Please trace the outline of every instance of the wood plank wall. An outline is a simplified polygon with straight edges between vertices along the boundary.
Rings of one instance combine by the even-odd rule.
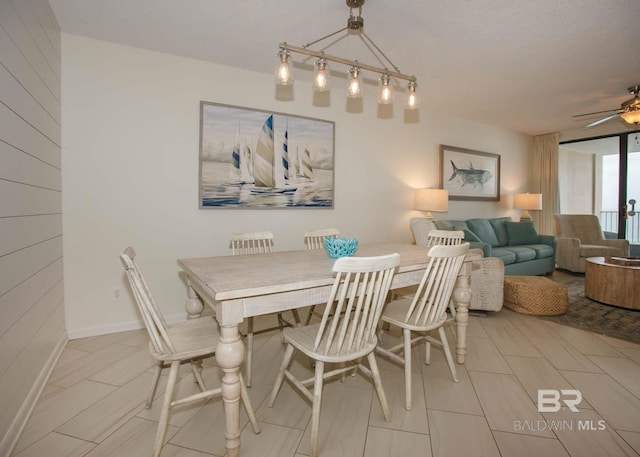
[[[67,339],[64,319],[61,163],[61,44],[60,29],[47,0],[0,0],[0,455],[8,455],[50,368]]]

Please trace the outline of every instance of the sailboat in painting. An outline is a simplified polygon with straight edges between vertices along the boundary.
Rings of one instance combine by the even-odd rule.
[[[253,183],[254,179],[251,170],[251,151],[248,145],[244,142],[240,145],[240,128],[238,127],[236,138],[232,152],[232,163],[230,171],[230,177],[231,181],[227,185],[241,185]]]
[[[256,148],[254,156],[254,186],[251,190],[252,193],[267,194],[273,194],[292,193],[297,190],[297,186],[285,179],[285,162],[287,165],[286,169],[288,174],[288,156],[285,160],[285,152],[276,154],[273,129],[273,115],[270,115],[263,125]]]
[[[304,152],[300,160],[300,173],[302,177],[309,181],[313,181],[314,177],[313,169],[311,164],[311,160],[310,153],[308,147],[305,147]]]

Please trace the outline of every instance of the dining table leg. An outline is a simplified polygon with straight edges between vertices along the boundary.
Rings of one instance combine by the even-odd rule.
[[[470,275],[472,266],[470,262],[465,262],[457,278],[454,286],[453,295],[456,311],[455,317],[457,330],[457,342],[456,346],[457,362],[464,365],[467,348],[466,336],[469,318],[468,308],[471,301]]]
[[[200,298],[196,292],[191,285],[189,280],[186,281],[188,286],[187,291],[187,299],[185,302],[185,309],[187,313],[188,318],[191,319],[200,317],[204,309],[204,305]]]
[[[238,325],[243,320],[241,315],[235,316],[224,310],[221,303],[216,303],[213,307],[220,326],[220,338],[216,350],[215,357],[218,365],[224,373],[221,386],[225,420],[225,444],[228,457],[238,457],[240,445],[240,411],[241,391],[239,371],[245,356],[245,348],[240,336]],[[189,283],[188,292],[188,297],[185,304],[185,308],[189,318],[196,318],[201,316],[205,306],[196,292]],[[221,316],[229,316],[231,323],[221,322]],[[240,307],[230,307],[237,312]]]
[[[227,454],[230,457],[236,457],[239,455],[240,439],[240,395],[241,391],[239,373],[240,367],[244,358],[244,348],[237,325],[221,327],[221,336],[216,351],[216,361],[224,373],[222,381],[222,395],[224,406],[225,422],[226,426],[225,435]]]

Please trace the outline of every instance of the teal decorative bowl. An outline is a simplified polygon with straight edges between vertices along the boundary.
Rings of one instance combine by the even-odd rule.
[[[351,256],[355,253],[358,245],[358,238],[349,239],[338,237],[339,238],[324,237],[324,245],[326,250],[328,254],[331,258],[338,258],[342,257]]]

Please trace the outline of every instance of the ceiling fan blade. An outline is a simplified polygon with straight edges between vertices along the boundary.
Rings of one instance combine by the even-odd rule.
[[[619,112],[621,110],[618,108],[614,109],[613,109],[595,112],[581,114],[577,115],[575,115],[571,116],[575,118],[577,117],[581,117],[593,115],[597,114],[601,114],[610,112],[617,111]]]
[[[617,117],[619,116],[619,112],[615,114],[611,115],[591,123],[585,126],[585,128],[587,128],[595,126],[600,124]]]

